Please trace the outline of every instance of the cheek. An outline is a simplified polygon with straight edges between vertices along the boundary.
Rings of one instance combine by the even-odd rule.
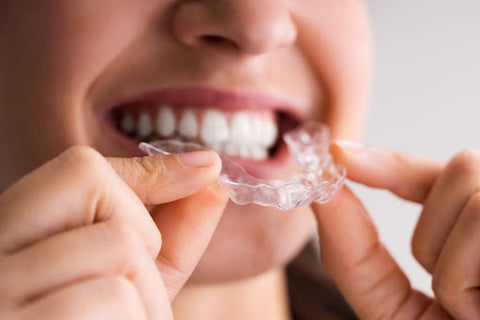
[[[333,138],[357,138],[362,131],[365,110],[368,94],[371,64],[371,43],[366,12],[361,0],[329,1],[304,0],[296,2],[293,15],[299,29],[299,45],[312,64],[325,89],[327,102],[326,122],[331,126]]]
[[[324,90],[323,85],[317,75],[314,68],[309,60],[298,46],[293,46],[283,50],[278,54],[268,58],[267,63],[265,63],[268,82],[278,88],[282,88],[289,96],[294,98],[294,101],[298,108],[305,109],[303,113],[309,115],[313,113],[321,115],[315,118],[321,117],[322,112],[321,108],[324,104]],[[317,110],[311,110],[313,106]]]
[[[81,125],[85,102],[84,98],[92,83],[111,62],[116,59],[141,31],[144,23],[143,12],[147,8],[128,0],[75,1],[49,0],[40,1],[14,0],[0,2],[0,106],[0,143],[9,157],[0,159],[0,166],[12,176],[2,175],[1,185],[5,185],[57,154],[66,147],[75,143],[82,143],[83,129]]]
[[[135,15],[142,16],[140,11],[128,1],[122,1],[102,0],[94,4],[90,1],[47,1],[38,2],[28,1],[19,1],[9,7],[8,11],[1,14],[2,22],[0,32],[1,58],[3,70],[8,69],[10,78],[10,86],[17,86],[34,90],[39,87],[48,92],[50,88],[55,87],[58,94],[66,90],[69,94],[73,90],[86,89],[90,81],[131,43],[133,38],[138,34],[142,25]]]

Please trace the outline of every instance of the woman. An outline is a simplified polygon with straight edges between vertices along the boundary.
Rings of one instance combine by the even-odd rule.
[[[329,204],[300,208],[282,215],[270,207],[228,205],[225,193],[215,183],[221,164],[214,151],[140,158],[136,146],[140,140],[176,135],[200,141],[218,151],[237,156],[252,174],[266,178],[286,177],[293,172],[293,162],[276,138],[257,139],[244,128],[256,127],[280,134],[294,124],[310,119],[328,123],[334,139],[357,139],[361,130],[370,70],[369,34],[363,4],[358,0],[333,1],[217,0],[194,1],[174,0],[20,1],[8,0],[0,2],[0,135],[3,151],[1,160],[0,235],[2,258],[0,262],[0,308],[5,318],[76,319],[170,319],[174,313],[177,319],[288,319],[290,315],[284,268],[311,238],[315,225],[320,237],[322,262],[356,315],[361,318],[438,319],[479,317],[477,248],[479,152],[465,150],[446,165],[379,148],[344,141],[332,145],[333,156],[347,167],[350,179],[367,185],[390,190],[404,198],[425,205],[412,243],[416,259],[433,275],[435,298],[429,298],[409,287],[408,279],[378,240],[376,230],[358,199],[345,187]],[[343,305],[339,303],[313,319],[334,318]],[[308,296],[320,304],[331,295]]]

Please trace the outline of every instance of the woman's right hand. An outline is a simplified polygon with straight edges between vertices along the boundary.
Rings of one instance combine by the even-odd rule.
[[[217,155],[210,151],[174,155],[127,159],[107,159],[89,147],[73,147],[20,180],[0,196],[0,307],[2,319],[172,319],[170,301],[191,273],[210,238],[228,199],[212,185],[218,176],[221,164]],[[163,239],[164,244],[169,240],[171,244],[159,254],[162,240],[159,230],[162,226],[154,222],[144,204],[160,204],[169,202],[169,215],[174,215],[176,206],[185,219],[185,208],[196,208],[194,225],[173,217],[162,227],[176,231],[175,239]],[[200,245],[189,246],[193,237]],[[161,270],[171,270],[162,279]],[[183,267],[176,273],[171,271],[176,266]],[[204,210],[201,202],[209,200]],[[200,205],[192,206],[192,202],[199,201]],[[168,258],[156,260],[164,255]],[[205,216],[202,222],[198,217]]]

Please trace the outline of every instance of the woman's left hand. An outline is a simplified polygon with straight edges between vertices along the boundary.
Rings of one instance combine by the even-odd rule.
[[[480,319],[480,150],[467,150],[458,154],[447,164],[431,161],[381,148],[350,143],[332,144],[331,151],[335,158],[347,168],[349,179],[368,186],[389,190],[402,198],[422,204],[423,208],[412,241],[413,254],[418,261],[432,276],[432,284],[435,297],[430,298],[412,288],[408,279],[380,241],[375,227],[358,198],[345,186],[330,203],[324,205],[312,204],[318,224],[323,263],[358,316],[363,319]]]

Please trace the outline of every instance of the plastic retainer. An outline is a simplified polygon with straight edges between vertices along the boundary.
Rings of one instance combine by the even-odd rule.
[[[322,203],[327,203],[342,186],[345,180],[346,170],[343,166],[334,163],[328,150],[329,142],[329,134],[327,125],[311,122],[307,122],[298,128],[284,134],[283,138],[292,154],[304,171],[296,174],[289,181],[258,179],[248,174],[243,167],[225,155],[220,155],[223,167],[219,179],[220,184],[226,189],[231,200],[237,204],[242,205],[253,203],[264,206],[272,206],[284,210],[289,210],[315,202]],[[149,143],[141,142],[139,148],[149,155],[179,153],[200,150],[207,150],[207,148],[196,143],[176,140],[160,140]]]

